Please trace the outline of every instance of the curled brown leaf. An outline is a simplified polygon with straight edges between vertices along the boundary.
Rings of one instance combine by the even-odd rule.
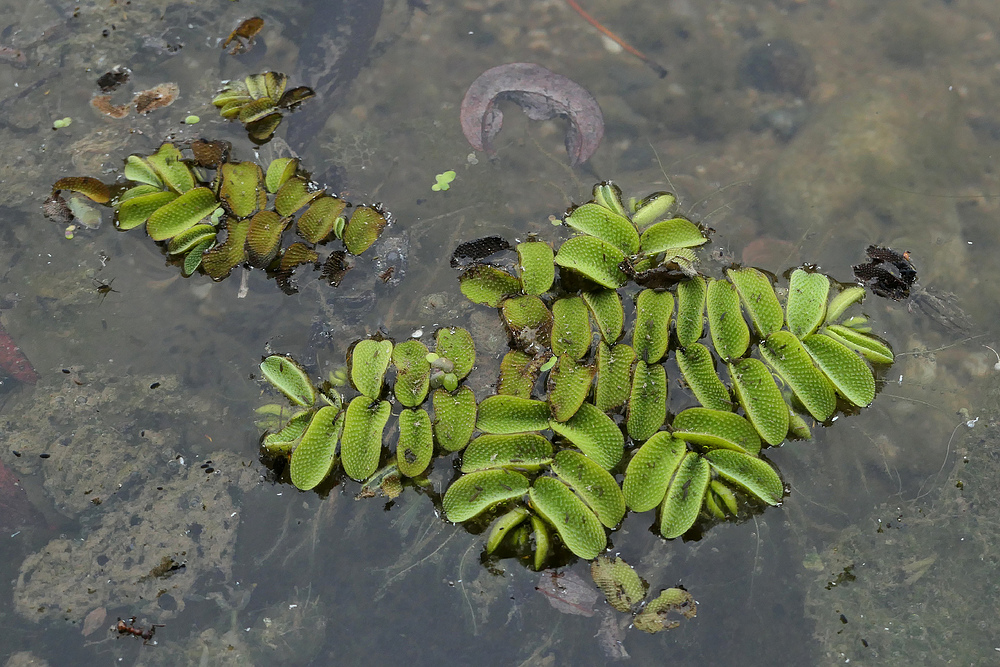
[[[566,77],[533,63],[511,63],[491,68],[478,77],[469,88],[461,105],[460,118],[464,134],[473,147],[493,157],[495,152],[491,141],[502,128],[503,115],[497,105],[500,100],[515,102],[531,120],[545,120],[560,116],[565,117],[569,124],[564,138],[571,166],[583,163],[595,152],[603,136],[604,127],[602,112],[595,98],[583,87]]]

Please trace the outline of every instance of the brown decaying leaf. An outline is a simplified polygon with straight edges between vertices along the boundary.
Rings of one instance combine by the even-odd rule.
[[[111,95],[96,95],[91,100],[91,105],[97,110],[103,114],[116,119],[124,118],[130,113],[130,104],[120,105],[114,105],[111,101]]]
[[[474,148],[484,151],[492,158],[495,154],[492,141],[502,127],[503,115],[497,106],[498,101],[508,100],[518,104],[531,120],[546,120],[558,116],[564,116],[570,123],[564,138],[571,165],[575,166],[586,161],[596,150],[603,136],[604,129],[602,112],[595,98],[583,87],[564,76],[532,63],[511,63],[491,68],[478,77],[469,88],[461,104],[460,119],[464,134]]]
[[[223,49],[227,48],[233,42],[232,48],[227,52],[231,55],[248,52],[253,45],[256,36],[264,26],[264,20],[259,17],[251,17],[243,21],[232,31],[228,37],[222,44]]]
[[[148,90],[138,93],[133,100],[137,111],[141,114],[147,114],[154,110],[171,105],[175,100],[179,94],[179,88],[176,83],[168,82],[156,86]]]

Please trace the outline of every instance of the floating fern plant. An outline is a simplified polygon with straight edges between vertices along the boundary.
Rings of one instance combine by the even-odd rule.
[[[460,278],[461,291],[473,302],[498,309],[512,347],[502,360],[495,394],[477,401],[471,388],[459,384],[475,364],[474,341],[464,329],[440,329],[434,354],[417,341],[363,340],[352,349],[350,378],[359,393],[341,413],[335,405],[294,414],[282,430],[263,439],[271,452],[291,451],[292,481],[302,489],[326,476],[333,468],[338,437],[345,471],[358,481],[377,474],[383,432],[391,411],[382,379],[391,363],[396,369],[393,395],[402,408],[395,459],[377,475],[424,476],[434,456],[461,451],[461,475],[447,489],[441,501],[446,518],[456,522],[492,520],[485,550],[525,555],[537,570],[549,563],[558,542],[578,557],[595,560],[606,548],[608,531],[617,528],[627,512],[658,511],[659,534],[672,539],[687,533],[701,518],[718,520],[741,515],[748,508],[780,504],[785,491],[779,472],[761,455],[765,446],[779,446],[787,437],[810,438],[810,423],[829,423],[835,414],[864,408],[875,399],[875,366],[893,363],[890,346],[872,334],[863,316],[848,314],[866,295],[863,287],[839,283],[805,266],[791,271],[781,297],[773,277],[755,268],[734,266],[715,277],[698,273],[696,248],[708,242],[704,229],[673,212],[674,196],[660,192],[626,206],[616,185],[595,185],[593,201],[569,210],[563,223],[578,233],[555,250],[546,242],[531,240],[518,244],[516,272],[479,262],[467,268]],[[289,378],[265,376],[299,406],[311,403],[299,367],[271,356],[262,365],[281,363]],[[671,384],[666,366],[673,359],[681,375]],[[306,437],[316,432],[328,439],[322,449]],[[679,378],[689,391],[667,393]],[[434,417],[423,406],[430,394]]]

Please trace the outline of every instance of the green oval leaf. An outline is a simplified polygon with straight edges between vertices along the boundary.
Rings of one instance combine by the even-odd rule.
[[[504,434],[544,430],[549,425],[550,409],[546,402],[510,396],[495,395],[486,398],[479,404],[477,427],[485,433],[496,434]]]
[[[264,210],[259,212],[250,219],[246,242],[246,250],[249,263],[253,266],[260,268],[266,267],[276,256],[280,247],[281,235],[290,222],[290,218],[280,218],[274,211]]]
[[[748,418],[765,442],[777,447],[784,439],[789,429],[789,411],[770,371],[760,360],[749,358],[728,365],[730,377],[738,400],[746,412]]]
[[[588,310],[583,298],[576,296],[557,299],[552,306],[552,313],[553,321],[551,339],[551,346],[553,353],[557,356],[566,355],[578,360],[583,358],[589,349],[592,337]]]
[[[762,459],[730,450],[719,449],[707,452],[704,456],[723,478],[738,485],[765,503],[775,506],[780,503],[784,493],[784,487],[776,471]]]
[[[311,203],[307,209],[298,219],[296,223],[296,232],[309,243],[321,243],[328,239],[334,231],[337,220],[342,214],[346,207],[346,202],[339,198],[324,194]]]
[[[426,358],[428,353],[427,347],[419,341],[410,339],[399,344],[393,348],[391,357],[396,370],[396,378],[394,386],[394,393],[398,401],[405,407],[416,407],[423,403],[427,396],[429,388],[430,366]]]
[[[676,361],[686,383],[702,406],[716,410],[731,411],[735,408],[729,390],[718,376],[711,352],[704,346],[699,343],[689,344],[685,350],[676,350]]]
[[[759,336],[765,337],[781,329],[784,322],[784,313],[774,290],[771,279],[760,270],[750,267],[735,269],[728,269],[726,273],[730,281],[734,284]]]
[[[474,472],[462,476],[449,487],[442,501],[442,506],[447,520],[458,523],[463,522],[502,502],[520,497],[529,491],[529,481],[523,474],[509,470],[500,469]]]
[[[551,411],[552,419],[559,422],[564,422],[573,416],[586,399],[589,393],[596,369],[591,365],[582,364],[566,355],[562,355],[555,366],[550,372],[548,380],[548,394],[547,398]]]
[[[325,479],[336,462],[336,449],[345,418],[341,410],[331,406],[325,406],[316,413],[302,437],[301,441],[292,454],[289,470],[292,483],[299,489],[304,491],[312,489]]]
[[[595,513],[602,524],[613,530],[623,519],[626,509],[624,496],[616,481],[609,472],[584,455],[572,450],[561,450],[552,463],[552,470],[559,478],[573,489]]]
[[[711,279],[708,286],[707,297],[707,308],[710,332],[716,352],[722,359],[727,361],[737,359],[744,355],[749,345],[749,328],[741,313],[739,296],[735,286],[728,281]]]
[[[117,209],[115,220],[115,224],[118,229],[124,231],[134,228],[145,223],[150,216],[161,208],[177,199],[179,195],[172,191],[163,191],[131,197],[121,202]]]
[[[273,194],[277,192],[282,185],[295,175],[299,162],[298,158],[275,158],[268,166],[265,178],[265,183],[267,191]]]
[[[220,181],[219,198],[226,209],[231,215],[239,219],[251,217],[267,205],[267,194],[264,184],[264,176],[261,167],[255,163],[247,162],[228,162],[221,165],[218,172]]]
[[[620,429],[610,417],[589,403],[584,403],[572,418],[565,422],[550,421],[548,425],[554,432],[563,437],[604,468],[611,470],[621,459],[624,447],[624,438]]]
[[[184,161],[180,150],[172,144],[163,142],[156,153],[147,157],[146,162],[152,168],[163,183],[177,193],[182,194],[194,188],[196,183],[192,171]]]
[[[588,203],[574,209],[564,220],[567,225],[580,232],[602,240],[614,246],[626,255],[635,254],[639,247],[639,235],[635,227],[629,219],[624,216],[596,203]]]
[[[462,465],[461,469],[463,473],[499,468],[515,468],[530,471],[536,470],[542,466],[551,463],[553,455],[552,445],[547,439],[536,433],[519,433],[500,435],[482,435],[474,439],[468,446],[462,456]]]
[[[676,324],[676,330],[678,341],[683,349],[697,342],[702,336],[704,328],[704,316],[707,291],[707,280],[701,276],[695,276],[681,282],[677,286],[677,292],[678,310]]]
[[[474,366],[476,357],[473,339],[466,329],[458,327],[440,328],[436,334],[436,353],[440,356],[449,359],[453,365],[452,371],[456,376],[460,380],[466,377]]]
[[[826,309],[825,323],[837,323],[849,306],[855,303],[859,303],[864,299],[866,292],[865,288],[856,285],[852,285],[843,289],[832,298]]]
[[[636,203],[632,219],[633,224],[641,231],[672,214],[676,206],[677,201],[675,195],[663,191],[650,194]]]
[[[487,554],[492,554],[500,545],[505,537],[515,528],[527,519],[531,515],[527,508],[522,506],[518,506],[496,519],[493,523],[489,534],[487,538],[485,550]]]
[[[533,568],[536,572],[542,570],[552,548],[551,541],[551,532],[549,524],[539,517],[533,514],[531,518],[532,532],[535,545],[535,550],[533,562]]]
[[[477,406],[474,393],[468,386],[462,386],[455,393],[450,393],[443,389],[436,389],[432,396],[432,400],[435,417],[433,428],[435,437],[442,449],[450,452],[459,451],[467,445],[476,427],[477,413]]]
[[[290,453],[303,435],[311,422],[316,411],[310,410],[302,410],[291,416],[283,428],[276,432],[265,435],[262,441],[263,447],[271,454]]]
[[[641,236],[639,254],[651,255],[675,249],[696,247],[705,243],[709,240],[695,224],[685,218],[674,218],[651,225]]]
[[[199,224],[179,234],[171,239],[167,248],[167,252],[172,255],[183,254],[191,250],[196,246],[200,245],[206,241],[214,241],[216,237],[217,231],[214,226],[206,224]]]
[[[591,312],[603,339],[608,345],[613,345],[621,338],[624,321],[624,312],[621,300],[616,290],[606,289],[591,291],[584,291],[581,296]]]
[[[664,498],[670,482],[687,451],[686,443],[665,431],[660,431],[655,434],[635,452],[626,469],[622,490],[628,507],[637,512],[645,512],[658,506]]]
[[[523,352],[514,350],[507,353],[501,362],[496,394],[517,396],[525,399],[530,398],[535,383],[540,373],[541,358],[537,359]]]
[[[529,295],[540,295],[550,290],[553,283],[555,274],[554,255],[552,248],[548,243],[540,241],[528,241],[517,245],[519,275],[523,292]]]
[[[293,404],[301,406],[311,406],[316,400],[316,391],[306,371],[293,358],[283,355],[270,355],[261,362],[260,367],[262,374],[269,383],[284,394]]]
[[[609,412],[625,404],[631,390],[631,378],[632,366],[636,359],[635,351],[629,345],[619,344],[610,347],[602,341],[599,345],[597,356],[597,379],[594,403],[597,408],[603,412]]]
[[[753,455],[757,455],[761,448],[761,440],[751,423],[744,418],[731,412],[700,408],[690,408],[678,414],[673,420],[672,427],[674,436],[683,440],[712,449],[719,448],[731,449]]]
[[[283,184],[275,195],[274,204],[274,209],[280,216],[285,217],[291,215],[323,194],[323,190],[314,190],[306,179],[297,176],[289,179]]]
[[[841,395],[856,406],[866,407],[874,400],[876,387],[874,375],[866,363],[854,352],[840,343],[827,336],[817,334],[805,337],[801,342],[812,358]]]
[[[378,399],[382,392],[383,378],[392,357],[393,345],[391,341],[366,339],[358,342],[351,352],[349,361],[351,382],[359,392],[370,399]]]
[[[124,174],[125,178],[133,182],[142,183],[154,186],[159,189],[163,188],[163,182],[152,167],[141,156],[135,155],[129,155],[124,168]]]
[[[773,367],[803,405],[815,419],[822,422],[828,420],[836,409],[836,397],[833,386],[827,378],[813,363],[809,354],[791,331],[783,330],[768,336],[760,346],[760,351],[765,361]]]
[[[545,520],[554,526],[562,541],[568,549],[580,558],[593,559],[605,549],[607,540],[603,526],[597,517],[563,482],[551,477],[541,477],[536,480],[528,492],[532,505]]]
[[[555,261],[559,266],[576,271],[585,277],[603,287],[616,289],[626,284],[628,277],[618,266],[625,260],[625,255],[613,245],[591,236],[576,236],[564,242],[557,252]]]
[[[209,216],[218,207],[218,203],[213,192],[209,188],[199,187],[188,190],[175,199],[164,205],[152,213],[148,218],[146,228],[150,237],[158,241],[167,240],[193,226],[203,219]]]
[[[387,216],[380,208],[366,205],[357,207],[346,224],[343,234],[343,240],[346,250],[353,255],[361,255],[377,240],[388,223]]]
[[[398,417],[399,437],[396,449],[396,464],[399,471],[404,476],[415,477],[424,473],[430,463],[433,453],[433,439],[431,421],[426,411],[422,409],[403,409]]]
[[[894,360],[894,356],[890,347],[884,342],[872,335],[863,333],[840,325],[831,324],[824,327],[822,333],[853,350],[859,352],[870,361],[877,364],[891,364]]]
[[[552,327],[552,314],[539,297],[526,295],[512,297],[503,301],[501,308],[501,315],[515,345],[523,349],[539,346],[549,347]]]
[[[635,441],[644,441],[653,435],[665,423],[667,394],[666,373],[664,367],[659,364],[647,364],[640,360],[636,362],[628,405],[626,422],[629,435]]]
[[[710,479],[710,470],[709,463],[695,452],[688,452],[680,464],[663,500],[660,510],[660,534],[667,539],[679,537],[689,530],[696,521],[706,493]],[[725,452],[729,450],[717,450]]]
[[[830,284],[828,277],[823,274],[815,272],[809,272],[803,269],[796,269],[791,275],[786,306],[788,327],[791,332],[800,339],[814,332],[823,322],[826,316],[827,300]]]
[[[519,280],[505,271],[489,265],[472,265],[459,278],[461,291],[471,302],[498,308],[506,296],[517,294],[522,287]]]
[[[674,305],[673,297],[670,292],[644,289],[636,296],[636,318],[633,331],[633,347],[639,360],[652,364],[658,363],[665,355],[669,341],[669,327]]]
[[[377,469],[381,451],[383,431],[390,415],[391,407],[387,401],[374,401],[365,395],[353,398],[346,411],[341,446],[342,464],[347,475],[359,482],[371,476]]]

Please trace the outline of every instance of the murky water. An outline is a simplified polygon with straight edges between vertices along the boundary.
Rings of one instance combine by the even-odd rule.
[[[362,33],[369,16],[338,14],[353,3],[61,3],[6,4],[0,63],[0,205],[2,321],[42,376],[35,387],[4,381],[1,461],[19,474],[44,516],[1,543],[2,657],[25,651],[52,664],[344,664],[395,661],[417,664],[602,664],[608,661],[596,637],[603,617],[564,616],[535,591],[536,574],[502,561],[503,576],[480,565],[483,538],[438,520],[430,499],[409,489],[398,501],[354,500],[358,485],[348,482],[322,496],[268,481],[259,459],[252,410],[266,400],[252,374],[266,349],[291,353],[325,373],[343,364],[348,343],[381,327],[397,338],[445,324],[469,326],[478,311],[462,298],[447,256],[457,243],[487,234],[564,239],[548,218],[589,197],[594,181],[612,178],[630,195],[673,189],[690,215],[715,227],[713,246],[735,258],[778,272],[807,260],[845,281],[871,242],[911,251],[923,287],[939,298],[900,304],[869,297],[865,310],[899,355],[872,407],[769,454],[793,491],[784,504],[742,524],[717,525],[698,541],[665,543],[650,532],[651,515],[631,515],[612,537],[616,550],[656,589],[682,584],[699,600],[698,618],[657,636],[627,630],[623,645],[636,664],[837,664],[974,664],[994,656],[996,596],[974,564],[989,564],[999,524],[987,503],[997,408],[997,291],[996,287],[1000,48],[994,2],[779,0],[753,2],[620,0],[588,4],[587,10],[671,71],[664,79],[597,33],[562,0],[386,2],[373,49],[353,81],[307,103],[331,110],[325,126],[298,146],[306,164],[352,201],[382,201],[409,242],[407,274],[394,291],[380,289],[370,310],[348,305],[375,288],[375,271],[363,266],[336,291],[303,274],[298,295],[284,296],[258,271],[249,277],[247,297],[238,299],[239,274],[217,284],[202,275],[183,280],[141,231],[78,230],[72,240],[39,213],[50,183],[67,174],[115,179],[127,154],[151,152],[164,138],[226,138],[252,157],[241,127],[221,121],[209,102],[221,80],[267,69],[287,72],[296,86],[324,69],[324,37],[347,25]],[[591,90],[603,108],[606,130],[601,148],[583,168],[567,167],[561,121],[532,122],[511,106],[496,141],[497,161],[475,154],[459,127],[458,108],[468,84],[490,66],[519,61],[540,63]],[[161,82],[176,81],[182,94],[171,107],[111,120],[90,107],[97,77],[116,64],[133,71],[114,103]],[[266,19],[258,45],[246,56],[228,56],[218,44],[241,19],[256,14]],[[157,628],[154,645],[109,631],[118,616]],[[949,570],[949,555],[964,544],[976,551],[959,574]],[[432,191],[436,173],[458,172],[448,191]],[[496,359],[480,355],[480,380],[495,378]],[[431,478],[440,491],[450,471],[438,470]],[[104,610],[93,631],[83,620]]]

